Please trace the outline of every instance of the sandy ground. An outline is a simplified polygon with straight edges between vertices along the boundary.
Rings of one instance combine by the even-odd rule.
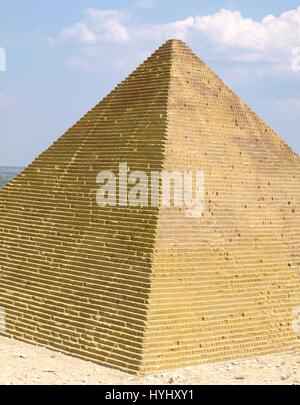
[[[8,338],[0,337],[0,385],[42,385],[46,384],[55,385],[73,384],[78,385],[101,384],[117,385],[144,384],[150,385],[161,384],[236,384],[282,384],[286,385],[295,384],[300,384],[300,353],[289,353],[280,355],[259,357],[255,359],[211,364],[184,368],[169,372],[160,373],[143,377],[134,376],[85,361],[40,347],[34,346]]]

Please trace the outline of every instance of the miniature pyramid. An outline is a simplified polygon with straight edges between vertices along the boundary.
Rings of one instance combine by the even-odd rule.
[[[7,186],[0,192],[0,330],[3,335],[42,345],[130,372],[143,373],[200,363],[254,356],[299,348],[300,278],[300,158],[265,124],[181,41],[171,40],[166,43]],[[205,211],[202,217],[188,218],[178,207],[99,207],[96,203],[96,176],[102,170],[118,171],[118,162],[127,162],[131,170],[203,170],[205,174]]]

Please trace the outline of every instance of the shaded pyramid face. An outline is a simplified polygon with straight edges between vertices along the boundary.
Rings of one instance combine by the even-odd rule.
[[[199,363],[265,354],[299,348],[300,344],[300,213],[300,158],[268,127],[202,62],[180,41],[168,41],[101,102],[70,129],[0,193],[0,330],[2,334],[53,348],[127,371],[144,373]],[[127,162],[130,171],[195,171],[201,169],[205,174],[205,211],[201,217],[189,217],[178,207],[113,206],[99,207],[96,201],[98,186],[95,179],[101,170],[110,170],[117,173],[120,162]]]

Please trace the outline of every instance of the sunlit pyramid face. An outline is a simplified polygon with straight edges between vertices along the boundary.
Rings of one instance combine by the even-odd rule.
[[[109,366],[136,373],[146,373],[194,364],[283,351],[299,347],[300,280],[299,253],[300,158],[265,124],[181,41],[171,40],[162,46],[106,97],[42,154],[0,193],[0,333],[46,346]],[[174,195],[169,205],[163,206],[163,183],[152,181],[152,172],[178,173],[169,190]],[[103,184],[103,172],[117,176],[111,183],[116,195],[115,203],[100,204],[99,190]],[[144,182],[132,200],[132,172]],[[190,200],[200,204],[190,207],[183,205],[187,187],[192,187]],[[199,182],[193,176],[190,184],[184,183],[185,173],[204,173]],[[156,186],[156,204],[147,203]],[[187,215],[187,209],[200,208],[199,215]],[[120,164],[126,164],[126,173],[120,174]]]

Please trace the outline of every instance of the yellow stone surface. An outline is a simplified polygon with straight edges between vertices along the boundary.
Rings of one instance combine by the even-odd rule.
[[[5,314],[5,327],[1,327],[1,334],[63,351],[87,359],[134,373],[145,373],[205,362],[246,357],[300,348],[300,335],[295,328],[295,311],[300,310],[300,158],[264,123],[181,41],[171,40],[161,47],[114,90],[89,112],[0,192],[0,311]],[[205,212],[201,218],[188,218],[180,208],[124,207],[99,207],[96,202],[97,185],[96,176],[102,170],[111,170],[117,173],[119,162],[127,162],[130,170],[142,170],[150,174],[151,170],[203,170],[205,174]]]

